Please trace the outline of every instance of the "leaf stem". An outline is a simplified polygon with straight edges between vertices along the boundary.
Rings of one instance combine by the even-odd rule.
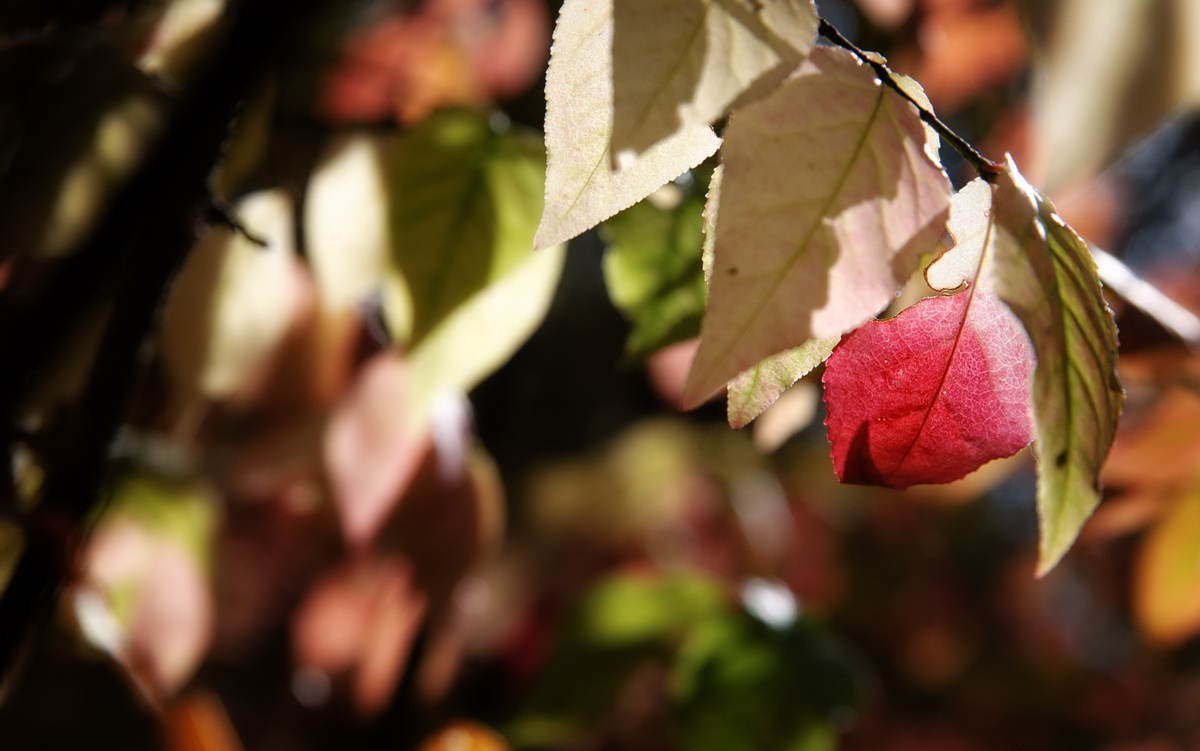
[[[848,50],[874,69],[883,83],[888,86],[915,106],[921,119],[932,128],[954,148],[976,171],[984,180],[990,183],[1001,173],[1001,167],[983,156],[965,140],[952,130],[929,109],[903,89],[895,79],[895,75],[883,61],[883,57],[877,53],[864,51],[846,38],[830,23],[824,17],[820,18],[819,33],[836,45]]]

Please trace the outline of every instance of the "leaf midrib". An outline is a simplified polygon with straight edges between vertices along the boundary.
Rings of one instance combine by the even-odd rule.
[[[926,409],[921,421],[903,455],[889,474],[895,474],[901,471],[911,452],[920,439],[931,415],[934,407],[940,400],[949,373],[953,365],[974,301],[974,295],[978,290],[988,255],[992,249],[992,240],[995,223],[994,212],[989,211],[987,215],[987,228],[985,233],[983,250],[971,284],[963,294],[968,295],[961,322],[958,328],[943,371],[929,404]]]

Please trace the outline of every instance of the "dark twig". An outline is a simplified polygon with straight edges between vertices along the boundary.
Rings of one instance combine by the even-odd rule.
[[[233,206],[222,199],[213,196],[210,200],[209,213],[209,219],[214,223],[223,225],[241,235],[252,244],[262,248],[267,248],[269,244],[266,240],[246,227],[239,218]]]
[[[992,182],[1001,172],[1001,167],[983,156],[973,147],[944,123],[922,103],[915,99],[899,85],[894,74],[882,60],[882,56],[863,50],[848,40],[831,24],[825,18],[820,18],[819,33],[833,43],[855,54],[861,60],[873,68],[883,83],[891,88],[915,106],[922,120],[932,128],[956,150],[977,172],[985,181]]]

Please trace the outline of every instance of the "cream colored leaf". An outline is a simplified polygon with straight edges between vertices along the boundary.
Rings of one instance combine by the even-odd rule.
[[[984,254],[991,237],[994,223],[991,217],[992,205],[992,186],[980,178],[976,178],[957,192],[952,199],[948,229],[957,243],[941,255],[925,271],[926,282],[932,289],[943,292],[955,291],[979,277],[989,277],[994,260],[993,253]],[[986,263],[988,268],[980,269],[980,263]]]
[[[546,86],[547,107],[545,129],[547,164],[544,213],[534,241],[537,249],[548,247],[573,237],[644,198],[660,186],[714,154],[721,142],[705,122],[696,122],[659,141],[639,155],[623,155],[615,169],[609,147],[614,125],[613,54],[613,0],[568,0],[563,5],[555,30]]]
[[[767,357],[815,339],[835,336],[852,329],[882,309],[916,268],[922,255],[933,251],[944,234],[951,191],[945,172],[926,154],[926,134],[916,109],[906,100],[879,83],[870,68],[844,49],[818,48],[783,86],[766,98],[738,110],[724,134],[721,210],[717,219],[709,305],[702,328],[702,339],[683,400],[686,408],[700,404],[732,378]]]
[[[610,158],[615,166],[619,154],[630,149],[636,156],[661,140],[697,124],[708,124],[721,117],[739,96],[753,87],[762,94],[779,83],[806,57],[816,39],[817,15],[811,0],[774,0],[757,9],[743,0],[614,0],[613,65],[614,116]]]
[[[258,247],[242,235],[216,228],[198,243],[175,282],[164,316],[163,347],[166,364],[185,392],[198,392],[215,399],[230,397],[263,365],[282,340],[291,321],[298,294],[291,200],[283,190],[273,190],[252,194],[236,204],[237,215],[246,228],[269,243],[267,248]]]
[[[327,146],[310,181],[305,204],[304,225],[308,260],[312,269],[322,306],[333,311],[351,309],[379,287],[389,248],[388,197],[383,161],[388,145],[380,139],[360,134],[337,137]]]
[[[1036,450],[1038,457],[1038,505],[1041,533],[1038,575],[1043,575],[1055,566],[1072,544],[1100,499],[1099,471],[1111,447],[1125,396],[1117,372],[1117,334],[1112,315],[1104,300],[1094,261],[1084,241],[1058,217],[1052,205],[1026,182],[1010,159],[996,183],[994,202],[996,229],[994,281],[998,295],[1022,322],[1031,339],[1038,362],[1034,374],[1034,416],[1037,427]]]

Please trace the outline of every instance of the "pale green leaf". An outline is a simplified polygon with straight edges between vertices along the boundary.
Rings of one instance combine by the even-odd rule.
[[[429,407],[439,395],[448,392],[467,392],[512,356],[543,320],[557,287],[565,256],[565,243],[528,254],[508,273],[457,308],[409,352],[407,363],[412,400],[415,407],[414,420],[422,422],[427,418]]]
[[[702,249],[702,265],[706,287],[711,284],[714,262],[714,249],[716,233],[716,225],[719,208],[721,186],[724,170],[722,165],[718,165],[713,171],[708,187],[703,218],[703,229],[704,239]]]
[[[696,197],[689,197],[672,210],[666,211],[644,201],[613,217],[602,225],[602,234],[608,244],[603,263],[606,285],[613,302],[633,324],[626,344],[626,356],[635,358],[644,356],[665,346],[697,335],[706,300],[706,290],[700,258],[702,241],[702,202]]]
[[[614,33],[613,0],[568,0],[563,5],[556,27],[547,77],[545,135],[548,156],[544,213],[534,242],[538,249],[568,240],[649,195],[652,191],[715,153],[721,142],[706,122],[697,121],[656,142],[639,155],[625,152],[615,168],[609,146],[614,124],[613,51]]]
[[[731,427],[740,429],[756,418],[779,398],[782,393],[818,365],[826,360],[842,336],[837,335],[818,339],[811,339],[799,347],[779,353],[765,359],[728,382],[728,420]]]
[[[1034,411],[1037,428],[1036,450],[1039,457],[1038,509],[1041,529],[1039,576],[1053,568],[1070,547],[1100,499],[1099,472],[1113,441],[1125,394],[1117,373],[1117,334],[1110,309],[1105,304],[1095,264],[1085,242],[1058,217],[1052,204],[1026,182],[1010,160],[997,182],[994,201],[997,228],[995,248],[995,280],[998,294],[1021,320],[1032,341],[1038,361],[1034,376]]]
[[[611,138],[611,163],[626,149],[638,155],[656,143],[690,126],[714,122],[745,92],[766,93],[797,67],[812,47],[816,37],[817,15],[811,0],[773,0],[758,7],[743,0],[614,0],[613,64],[614,120]]]
[[[393,263],[403,280],[411,310],[411,345],[415,346],[460,305],[514,268],[532,250],[534,229],[541,213],[544,160],[541,146],[535,138],[494,133],[483,113],[450,109],[430,116],[400,142],[393,157],[390,172]],[[390,320],[404,319],[403,312],[388,316]],[[392,332],[399,341],[405,332]]]
[[[686,408],[700,404],[730,380],[767,357],[817,339],[841,335],[882,310],[944,234],[951,191],[945,173],[926,151],[927,137],[917,110],[905,99],[879,83],[871,68],[843,49],[818,48],[784,85],[766,98],[738,110],[725,132],[721,205],[716,224],[713,268],[709,304],[702,328],[702,338],[683,401]]]

